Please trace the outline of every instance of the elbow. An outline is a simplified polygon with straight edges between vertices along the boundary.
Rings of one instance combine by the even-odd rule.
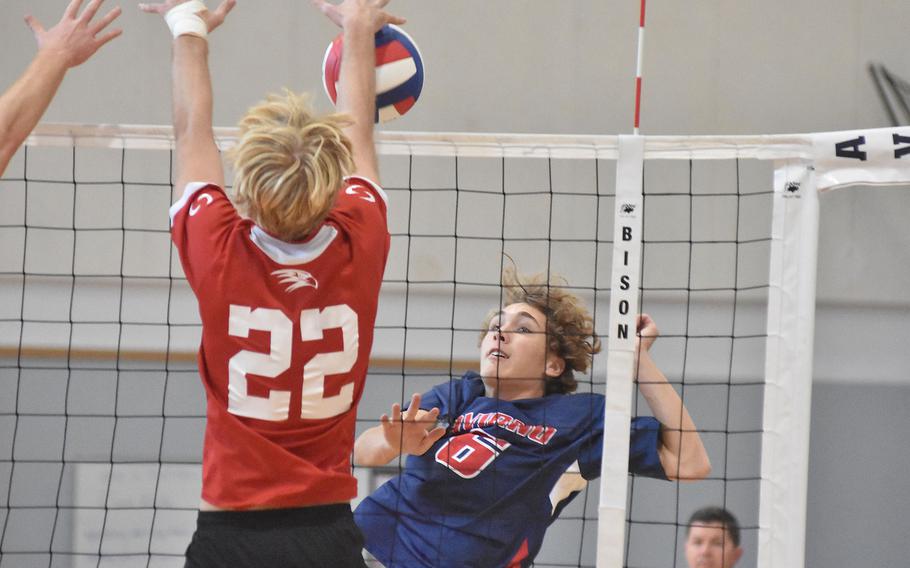
[[[2,174],[5,167],[13,158],[22,142],[22,140],[18,139],[13,140],[11,136],[2,136],[0,139],[0,174]]]
[[[708,477],[712,471],[712,467],[709,459],[706,453],[692,459],[679,463],[677,468],[666,471],[668,479],[672,481],[692,482],[702,480]]]
[[[355,466],[369,467],[374,465],[369,458],[369,452],[365,450],[360,443],[360,439],[356,440],[352,454],[352,464]]]
[[[383,461],[380,456],[373,455],[369,455],[366,453],[359,454],[355,452],[353,456],[353,465],[359,467],[380,467],[386,465],[389,461]]]
[[[386,465],[392,458],[376,448],[370,441],[368,433],[364,433],[356,440],[352,454],[352,461],[354,466],[365,467],[376,467]]]
[[[174,137],[177,143],[192,140],[214,140],[214,130],[209,121],[209,124],[202,124],[189,120],[175,120],[174,129]]]
[[[681,455],[666,448],[661,453],[661,462],[667,479],[672,481],[693,482],[707,478],[712,470],[710,459],[704,447],[699,444],[698,449],[694,447]]]
[[[188,127],[186,119],[179,119],[175,118],[173,126],[173,131],[175,142],[180,142],[184,140],[188,137]]]
[[[688,472],[688,479],[693,481],[702,480],[708,477],[712,470],[712,466],[706,452],[695,462]]]

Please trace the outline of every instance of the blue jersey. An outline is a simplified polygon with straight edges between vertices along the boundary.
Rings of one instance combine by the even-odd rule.
[[[542,544],[545,532],[561,509],[551,502],[550,494],[560,477],[576,462],[584,479],[598,478],[600,468],[605,398],[597,394],[553,394],[538,398],[509,401],[486,397],[483,381],[473,372],[460,379],[436,386],[421,398],[421,409],[440,408],[440,419],[450,424],[445,436],[421,456],[408,456],[403,473],[383,485],[356,508],[355,519],[364,534],[367,550],[388,568],[529,566]],[[666,478],[657,453],[660,423],[653,418],[634,418],[632,424],[629,471],[651,477]]]

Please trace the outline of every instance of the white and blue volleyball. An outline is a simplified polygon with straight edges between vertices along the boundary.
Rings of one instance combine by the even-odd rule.
[[[375,35],[376,57],[376,122],[387,122],[405,114],[413,107],[421,94],[424,76],[423,62],[418,48],[412,38],[399,27],[389,24],[380,29]],[[341,66],[343,37],[340,33],[328,47],[325,53],[323,64],[323,81],[326,92],[333,104],[337,102],[338,84]]]

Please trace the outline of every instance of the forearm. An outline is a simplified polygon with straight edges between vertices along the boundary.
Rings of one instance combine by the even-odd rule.
[[[690,480],[701,479],[710,473],[710,462],[700,436],[690,415],[678,394],[654,362],[649,353],[645,351],[640,356],[638,375],[639,390],[645,398],[655,418],[661,423],[660,450],[661,461],[669,478],[673,479]]]
[[[383,431],[382,426],[377,426],[366,431],[357,438],[354,447],[354,464],[360,466],[379,466],[387,464],[399,455],[398,450],[390,446],[386,440]]]
[[[213,96],[208,64],[208,45],[206,40],[193,36],[183,35],[174,40],[173,83],[173,115],[176,145],[177,183],[181,190],[188,182],[199,181],[223,185],[224,178],[220,155],[214,137],[212,124]]]
[[[181,137],[200,134],[212,137],[213,96],[208,61],[208,42],[204,39],[189,35],[182,35],[174,40],[173,51],[173,121],[178,144]]]
[[[345,129],[345,133],[351,141],[354,153],[354,160],[358,173],[374,178],[378,176],[374,144],[375,93],[375,42],[373,29],[365,22],[354,19],[344,25],[344,49],[340,74],[340,87],[338,110],[352,116],[352,124]]]
[[[60,57],[40,50],[25,72],[0,99],[0,172],[5,169],[5,165],[42,117],[63,80],[67,69],[65,62]]]

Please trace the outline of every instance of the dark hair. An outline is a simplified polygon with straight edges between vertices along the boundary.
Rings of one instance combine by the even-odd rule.
[[[740,527],[738,522],[734,515],[722,507],[710,506],[699,509],[692,514],[689,520],[686,532],[687,536],[690,528],[694,524],[701,524],[714,523],[721,524],[729,535],[735,547],[739,547],[740,543]]]

